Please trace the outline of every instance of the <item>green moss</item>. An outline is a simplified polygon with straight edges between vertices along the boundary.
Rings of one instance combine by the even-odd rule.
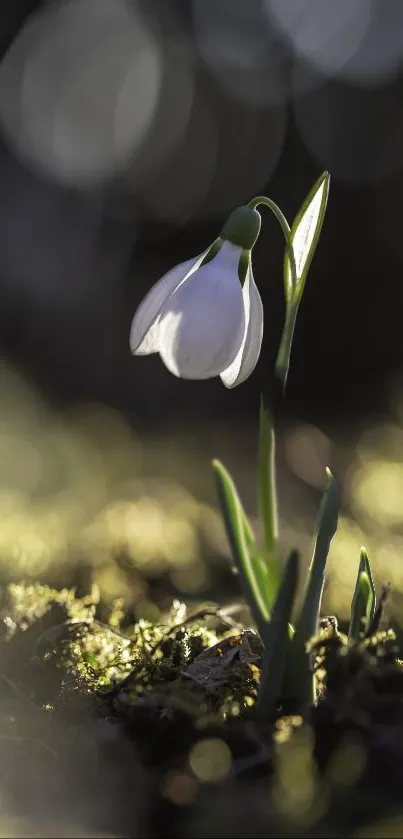
[[[87,597],[77,598],[74,591],[66,589],[58,591],[46,585],[11,584],[3,596],[1,607],[3,660],[4,671],[47,710],[65,708],[66,703],[85,697],[94,701],[97,713],[126,717],[139,699],[161,709],[177,708],[195,720],[213,712],[222,719],[248,709],[255,700],[259,674],[259,651],[252,651],[250,639],[259,646],[261,641],[252,633],[228,634],[228,630],[219,632],[208,626],[205,612],[187,617],[184,605],[175,602],[166,625],[154,625],[144,619],[123,631],[122,624],[124,613],[121,601],[116,601],[105,624],[96,617],[99,597],[96,589]]]

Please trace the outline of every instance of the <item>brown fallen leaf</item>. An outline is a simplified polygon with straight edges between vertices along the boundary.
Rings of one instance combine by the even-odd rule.
[[[253,665],[260,661],[262,653],[262,643],[258,635],[250,631],[246,630],[223,640],[199,654],[189,666],[182,672],[182,676],[191,679],[209,690],[213,690],[221,687],[230,681],[233,669],[237,662],[242,666]]]

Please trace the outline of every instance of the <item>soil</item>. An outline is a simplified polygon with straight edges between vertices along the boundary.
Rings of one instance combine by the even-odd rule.
[[[77,600],[72,592],[57,592],[42,586],[12,586],[2,595],[0,708],[2,836],[134,836],[141,837],[274,836],[403,836],[403,669],[394,632],[379,628],[365,641],[351,648],[333,620],[323,620],[319,636],[313,643],[320,697],[315,707],[300,709],[285,706],[280,699],[274,716],[259,726],[254,719],[254,704],[259,686],[261,641],[253,631],[228,626],[214,610],[187,617],[181,604],[176,604],[166,626],[157,628],[143,622],[124,631],[120,629],[122,613],[119,603],[106,625],[97,619],[97,604],[89,597]]]

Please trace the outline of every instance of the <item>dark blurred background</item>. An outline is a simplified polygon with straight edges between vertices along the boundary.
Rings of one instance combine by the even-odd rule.
[[[185,383],[169,374],[157,357],[132,358],[128,342],[131,318],[141,298],[165,270],[204,250],[233,208],[264,192],[279,203],[290,222],[318,175],[327,168],[332,178],[328,211],[299,314],[287,394],[279,421],[280,492],[289,542],[305,529],[309,540],[325,464],[331,459],[346,490],[338,545],[348,545],[348,584],[355,574],[358,545],[376,529],[376,554],[383,569],[394,558],[398,583],[403,483],[400,382],[403,363],[402,318],[403,292],[403,5],[400,0],[196,0],[2,0],[0,19],[0,351],[2,358],[0,424],[0,546],[14,575],[42,573],[53,557],[74,556],[76,562],[89,549],[102,567],[104,589],[147,600],[153,577],[162,574],[164,550],[177,564],[169,584],[187,594],[213,595],[218,586],[206,584],[205,557],[227,552],[216,511],[207,458],[217,454],[242,478],[247,507],[254,513],[254,453],[259,384],[257,372],[243,386],[228,392],[218,380]],[[265,303],[265,341],[262,368],[277,346],[283,316],[282,237],[273,217],[266,215],[254,258],[255,276]],[[127,584],[116,585],[102,553],[107,551]],[[147,584],[140,581],[139,560],[152,564]],[[198,590],[194,557],[200,553]]]
[[[1,15],[0,123],[1,127],[0,230],[1,348],[53,401],[98,400],[117,407],[134,421],[165,422],[167,415],[180,421],[197,399],[207,414],[255,411],[256,381],[228,395],[216,381],[196,385],[173,380],[156,359],[133,360],[128,351],[128,332],[132,313],[145,291],[168,267],[199,252],[217,233],[232,208],[263,192],[275,198],[291,221],[307,191],[325,167],[333,179],[328,214],[299,319],[288,391],[288,410],[300,416],[345,419],[347,409],[362,412],[385,406],[385,385],[402,365],[401,317],[403,244],[399,229],[403,207],[403,8],[400,0],[341,0],[336,4],[306,0],[143,0],[68,0],[40,3],[27,0],[3,0]],[[255,257],[256,276],[266,303],[266,337],[276,336],[282,314],[282,240],[273,217],[267,217]]]

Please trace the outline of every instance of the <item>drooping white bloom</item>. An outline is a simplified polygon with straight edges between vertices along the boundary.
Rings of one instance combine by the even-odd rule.
[[[130,344],[133,353],[139,355],[158,352],[167,368],[176,376],[189,379],[206,379],[219,375],[226,387],[235,387],[250,376],[259,358],[263,333],[263,306],[253,276],[249,249],[245,250],[242,245],[223,239],[219,241],[219,251],[210,259],[210,247],[202,254],[175,267],[160,279],[145,297],[135,314],[131,327]],[[243,287],[240,278],[240,261],[243,252],[248,254],[248,262]]]

